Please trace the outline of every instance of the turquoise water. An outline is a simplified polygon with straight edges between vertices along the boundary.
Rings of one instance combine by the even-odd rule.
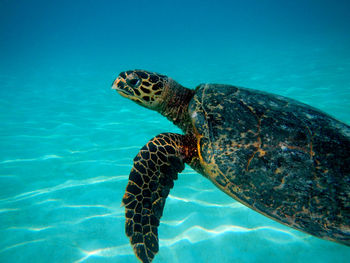
[[[345,1],[277,1],[139,1],[128,3],[120,1],[0,1],[0,249],[0,262],[137,262],[124,231],[124,209],[120,206],[134,155],[152,137],[162,132],[181,132],[157,113],[140,107],[125,99],[109,88],[120,71],[137,68],[160,72],[172,77],[185,86],[193,88],[200,83],[228,83],[272,92],[294,98],[321,109],[350,125],[350,38],[347,31],[350,27],[349,6]],[[168,198],[159,229],[160,250],[153,262],[288,262],[346,262],[350,256],[350,247],[318,239],[281,225],[245,207],[218,190],[207,180],[187,167],[177,181]]]

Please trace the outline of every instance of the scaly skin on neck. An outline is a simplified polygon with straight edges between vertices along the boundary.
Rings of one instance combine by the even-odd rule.
[[[197,141],[196,135],[194,135],[193,130],[191,119],[189,115],[188,110],[189,104],[195,93],[195,91],[184,87],[179,84],[173,80],[169,79],[167,84],[165,87],[162,98],[163,98],[163,102],[160,107],[157,111],[171,121],[177,126],[185,133],[182,150],[181,150],[184,157],[184,161],[190,165],[193,169],[202,174],[205,175],[204,173],[198,156]]]
[[[188,107],[190,101],[194,95],[195,91],[184,87],[179,84],[173,80],[169,79],[163,93],[163,102],[158,110],[158,112],[174,123],[177,126],[182,129],[185,134],[191,133],[190,131],[192,130],[190,117],[188,113]]]

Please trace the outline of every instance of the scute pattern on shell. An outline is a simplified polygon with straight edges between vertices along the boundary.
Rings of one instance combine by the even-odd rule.
[[[315,109],[302,103],[279,96],[253,90],[226,85],[215,85],[203,84],[197,88],[196,93],[188,108],[199,143],[200,160],[206,175],[222,190],[231,196],[257,211],[282,223],[316,236],[350,245],[350,127]]]

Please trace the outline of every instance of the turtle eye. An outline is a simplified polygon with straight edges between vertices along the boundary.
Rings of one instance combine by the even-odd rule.
[[[128,84],[133,87],[135,87],[139,85],[140,81],[138,78],[132,78],[134,79],[127,80]]]

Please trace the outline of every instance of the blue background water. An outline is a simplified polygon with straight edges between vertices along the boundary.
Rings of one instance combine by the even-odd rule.
[[[0,262],[137,262],[124,232],[124,210],[120,204],[134,156],[149,139],[162,132],[180,132],[177,128],[156,113],[142,108],[122,98],[110,89],[110,85],[120,71],[136,68],[146,69],[169,75],[185,86],[193,88],[201,82],[228,83],[272,92],[298,99],[321,109],[350,124],[350,1],[307,0],[281,1],[277,0],[195,1],[104,1],[10,1],[0,0]],[[168,199],[160,226],[160,251],[154,262],[284,262],[346,262],[350,256],[350,247],[321,240],[283,226],[239,204],[214,187],[208,180],[188,168],[179,177]]]

